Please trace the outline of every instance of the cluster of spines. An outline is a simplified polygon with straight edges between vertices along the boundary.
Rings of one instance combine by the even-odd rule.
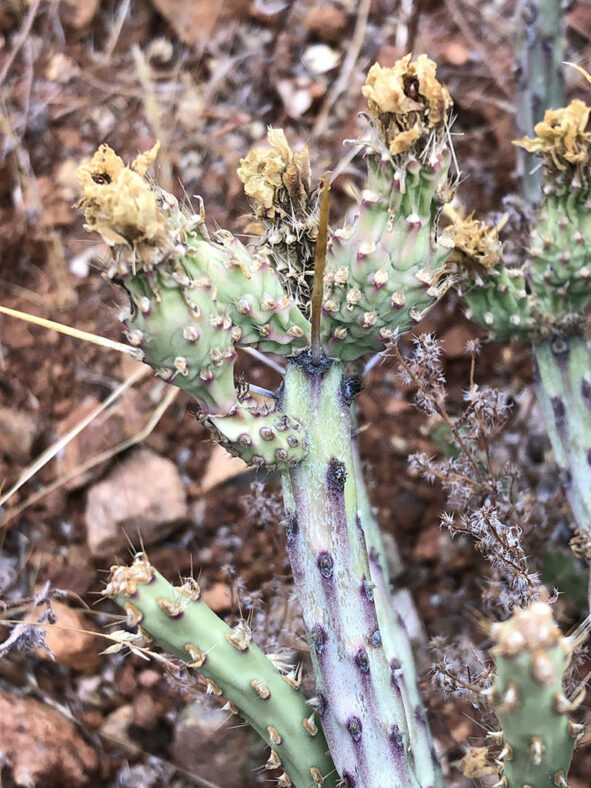
[[[281,674],[253,642],[250,628],[244,620],[231,629],[210,610],[202,599],[199,584],[192,578],[185,579],[181,586],[173,587],[152,567],[144,553],[137,554],[132,565],[112,567],[110,580],[104,593],[122,606],[126,613],[128,626],[138,629],[148,643],[152,642],[185,662],[188,668],[198,671],[204,678],[208,693],[225,698],[228,710],[245,718],[272,750],[264,767],[270,770],[283,769],[276,782],[285,787],[308,788],[312,786],[336,787],[337,779],[315,712],[311,710],[300,691],[301,670],[298,666],[285,674]]]
[[[501,749],[496,758],[500,768],[500,777],[494,788],[544,788],[550,785],[568,788],[567,777],[573,750],[583,733],[583,727],[566,716],[577,709],[585,695],[584,687],[569,700],[564,694],[563,685],[574,644],[567,638],[563,638],[553,618],[552,608],[546,603],[538,602],[526,609],[517,609],[508,621],[492,625],[491,634],[496,644],[492,650],[496,666],[496,680],[489,694],[502,730],[488,736]]]

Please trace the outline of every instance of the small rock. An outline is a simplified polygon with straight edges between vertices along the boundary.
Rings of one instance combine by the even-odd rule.
[[[37,428],[37,420],[33,414],[4,406],[0,411],[0,453],[22,465],[26,465],[31,458],[32,447]]]
[[[75,472],[79,467],[128,438],[138,430],[145,418],[140,416],[138,399],[141,395],[136,390],[129,390],[124,393],[116,404],[93,420],[72,440],[64,448],[57,458],[60,477]],[[86,397],[77,407],[72,410],[60,421],[57,432],[63,437],[102,404],[95,397]],[[107,467],[108,459],[84,473],[76,475],[65,483],[65,488],[69,490],[77,489],[87,484]]]
[[[134,717],[134,712],[132,704],[126,704],[121,706],[106,716],[100,728],[100,732],[101,736],[117,745],[129,753],[133,754],[139,752],[139,747],[130,737],[128,731],[129,726],[133,723]]]
[[[173,751],[174,763],[186,771],[225,788],[240,788],[249,783],[250,770],[262,766],[266,757],[253,730],[240,725],[241,721],[239,717],[232,717],[232,721],[228,724],[228,713],[198,701],[188,705],[183,711],[175,729]],[[228,759],[228,753],[234,753],[231,764]]]
[[[33,698],[21,698],[3,692],[0,696],[0,738],[2,753],[3,775],[10,782],[10,777],[3,772],[6,768],[12,770],[12,779],[18,786],[43,786],[47,788],[66,785],[70,788],[89,785],[89,776],[97,769],[97,755],[79,734],[75,726],[56,710]]]
[[[327,73],[336,68],[341,60],[341,54],[326,44],[314,44],[306,48],[302,56],[302,61],[307,68],[313,73],[318,75]]]
[[[230,610],[232,606],[233,595],[229,586],[221,582],[217,582],[209,589],[202,590],[202,598],[210,608],[217,613],[226,612]]]
[[[205,494],[219,485],[240,474],[250,470],[244,461],[237,457],[233,457],[219,444],[215,444],[212,448],[207,465],[199,486],[199,490],[201,494]]]
[[[100,648],[99,643],[89,630],[96,631],[93,625],[86,621],[80,611],[76,610],[61,602],[52,601],[52,608],[57,617],[56,624],[44,625],[45,641],[57,663],[82,671],[89,671],[95,669],[101,660],[99,653]],[[38,615],[32,612],[24,620],[32,623],[37,623]],[[40,649],[39,654],[42,658],[51,659],[48,652]]]
[[[126,534],[139,545],[139,539],[146,545],[153,544],[168,535],[180,521],[187,519],[189,513],[184,486],[174,463],[146,449],[141,449],[126,457],[106,479],[93,486],[88,494],[85,516],[87,529],[87,542],[93,556],[104,557],[112,555],[126,543]]]
[[[322,40],[331,43],[336,43],[340,42],[348,24],[345,12],[341,9],[331,6],[315,6],[309,10],[304,20],[304,25],[311,34],[315,35]]]

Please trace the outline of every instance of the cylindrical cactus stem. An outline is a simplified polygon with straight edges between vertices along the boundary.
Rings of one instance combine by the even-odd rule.
[[[574,517],[579,528],[591,534],[591,348],[588,341],[580,336],[559,336],[551,340],[534,343],[533,348],[536,365],[536,389],[538,400],[541,406],[556,460],[561,470],[563,486]]]
[[[105,593],[125,609],[129,626],[137,626],[159,647],[180,659],[204,677],[211,693],[225,697],[232,710],[244,718],[272,750],[266,765],[267,769],[282,769],[278,784],[285,786],[337,788],[338,780],[318,718],[299,690],[298,670],[284,676],[252,641],[250,629],[244,620],[232,630],[201,599],[199,585],[190,577],[180,586],[172,586],[151,566],[145,554],[139,553],[131,566],[114,566]]]
[[[296,587],[303,614],[317,681],[319,715],[337,770],[345,785],[357,788],[417,788],[419,784],[414,774],[404,707],[397,672],[391,668],[384,653],[377,615],[364,535],[358,519],[355,474],[351,449],[351,400],[340,363],[323,357],[316,364],[309,353],[289,359],[279,407],[308,426],[309,452],[302,462],[284,474],[284,494],[287,512],[287,545]]]
[[[563,59],[563,39],[564,31],[562,17],[563,0],[520,0],[517,10],[517,31],[515,64],[516,86],[516,119],[518,130],[521,134],[532,134],[535,124],[541,120],[546,109],[561,107],[564,101],[564,87],[561,68]],[[541,197],[542,173],[529,153],[522,150],[518,155],[518,171],[520,176],[523,196],[531,203],[537,203]]]
[[[584,689],[569,700],[564,696],[563,683],[573,645],[568,639],[562,637],[560,630],[554,621],[551,607],[543,602],[537,602],[527,609],[516,609],[510,620],[492,625],[491,632],[496,644],[492,651],[496,666],[496,679],[491,693],[495,712],[502,729],[497,737],[502,749],[498,757],[503,772],[498,786],[505,788],[548,788],[552,786],[568,787],[567,778],[574,747],[584,727],[573,722],[566,715],[577,708],[584,696]]]
[[[398,674],[398,685],[405,710],[414,770],[420,786],[434,786],[443,787],[443,780],[438,758],[435,751],[417,678],[417,673],[408,630],[401,609],[409,616],[417,617],[413,600],[406,588],[391,589],[386,553],[377,522],[371,510],[363,482],[358,483],[358,516],[365,536],[368,549],[370,573],[378,622],[385,656],[392,670]]]
[[[374,586],[374,598],[384,653],[392,669],[398,671],[401,696],[404,704],[416,776],[421,786],[443,786],[442,776],[438,758],[434,752],[433,744],[417,679],[417,672],[405,617],[419,618],[412,598],[407,588],[390,587],[391,580],[402,571],[401,559],[396,551],[394,567],[390,568],[384,540],[372,507],[364,480],[358,442],[353,436],[352,450],[357,492],[357,510],[360,523],[364,533],[368,554],[371,580]]]
[[[324,341],[330,355],[348,361],[389,346],[398,334],[407,332],[446,291],[450,282],[445,275],[450,246],[447,239],[438,236],[438,218],[442,205],[453,197],[454,185],[449,173],[452,157],[448,120],[452,102],[447,89],[436,80],[436,65],[423,54],[414,61],[409,54],[387,69],[375,64],[370,70],[362,92],[368,100],[371,123],[371,140],[367,142],[368,188],[364,190],[353,220],[332,234],[326,264],[323,333]]]

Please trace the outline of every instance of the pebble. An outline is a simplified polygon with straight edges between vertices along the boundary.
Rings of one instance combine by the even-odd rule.
[[[140,544],[149,545],[160,541],[170,533],[178,523],[188,518],[189,512],[186,497],[186,492],[177,469],[173,462],[147,449],[141,449],[128,456],[102,481],[96,484],[89,490],[85,514],[88,546],[95,557],[105,557],[112,556],[126,545],[129,537],[139,550]]]

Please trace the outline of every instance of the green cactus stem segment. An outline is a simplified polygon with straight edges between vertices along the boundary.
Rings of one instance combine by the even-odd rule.
[[[493,625],[491,633],[496,642],[492,652],[496,665],[496,678],[492,694],[494,709],[502,729],[501,752],[498,758],[503,764],[503,777],[500,783],[508,788],[567,786],[566,780],[576,740],[581,734],[581,727],[571,722],[567,715],[582,699],[582,695],[573,702],[567,701],[562,688],[565,671],[568,665],[571,645],[561,634],[553,619],[552,610],[547,603],[538,602],[524,610],[517,609],[508,621]]]
[[[421,786],[431,785],[438,788],[443,788],[443,778],[426,718],[426,713],[417,680],[417,674],[408,630],[400,610],[404,610],[413,617],[418,617],[412,598],[406,588],[390,589],[391,575],[382,534],[371,506],[363,476],[357,439],[353,438],[352,445],[357,494],[358,516],[365,538],[368,553],[371,578],[378,622],[385,656],[393,671],[398,672],[400,691],[405,710],[409,733],[410,751],[417,779]],[[402,560],[396,555],[396,562]]]
[[[536,368],[536,391],[556,460],[561,470],[564,489],[578,527],[591,534],[591,348],[588,341],[579,336],[561,336],[556,338],[538,343],[533,346]]]
[[[345,784],[357,788],[419,788],[408,752],[409,738],[397,671],[393,672],[384,652],[377,616],[364,535],[358,518],[355,477],[351,447],[350,399],[343,396],[343,366],[338,362],[323,357],[316,365],[307,352],[289,360],[279,407],[307,425],[310,449],[303,461],[282,475],[287,513],[287,544],[296,588],[303,613],[317,682],[318,711],[337,770]]]
[[[357,215],[351,224],[335,232],[331,237],[325,281],[323,340],[329,354],[345,361],[356,359],[367,353],[383,350],[399,335],[410,329],[447,290],[446,262],[453,245],[449,239],[437,237],[437,218],[442,205],[450,193],[448,178],[451,151],[443,145],[425,160],[409,158],[403,171],[388,160],[370,161],[368,165],[368,187],[362,194]]]
[[[316,785],[326,788],[336,788],[338,779],[317,717],[293,682],[284,677],[251,639],[250,630],[245,622],[232,630],[215,614],[200,597],[199,587],[195,581],[187,579],[181,587],[172,586],[150,564],[144,553],[136,555],[132,566],[114,566],[104,595],[112,598],[127,611],[129,625],[141,627],[158,647],[177,657],[199,672],[206,679],[210,692],[224,696],[231,705],[256,731],[271,749],[268,768],[282,768],[282,785],[311,788]]]
[[[564,34],[562,0],[520,0],[518,7],[518,30],[516,44],[515,76],[517,85],[516,108],[516,122],[520,134],[532,134],[535,124],[541,120],[545,110],[562,106],[564,101],[564,86],[561,71],[561,64],[563,60],[563,38]],[[523,150],[518,153],[518,172],[520,176],[523,196],[531,203],[538,202],[541,195],[542,173],[535,165],[535,159]]]

